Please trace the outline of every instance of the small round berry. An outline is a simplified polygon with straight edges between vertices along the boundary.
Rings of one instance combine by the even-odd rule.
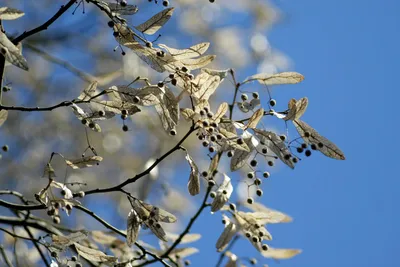
[[[147,41],[146,43],[146,47],[151,48],[152,48],[153,45],[152,42]]]
[[[58,255],[59,254],[55,251],[52,251],[51,253],[51,257],[56,258]]]
[[[240,139],[237,139],[237,144],[241,145],[244,144],[244,140],[242,138],[238,138]]]
[[[127,132],[129,129],[127,125],[123,125],[122,130],[125,132]]]
[[[320,148],[323,148],[324,145],[322,145],[324,144],[320,142],[316,145]]]
[[[216,1],[214,0],[209,0],[210,3],[214,3]]]
[[[185,266],[189,266],[191,264],[190,260],[185,260],[184,263]]]
[[[205,139],[204,138],[204,137],[201,133],[199,136],[198,134],[198,138],[200,141]]]
[[[105,111],[101,110],[98,112],[98,113],[100,117],[104,117],[105,115]]]
[[[75,267],[82,267],[82,264],[78,262],[75,264]]]
[[[127,5],[127,1],[126,0],[122,0],[120,3],[120,4],[122,7],[126,7]]]
[[[232,157],[234,154],[234,152],[232,151],[228,151],[227,154],[228,157]]]
[[[65,208],[70,211],[71,209],[72,211],[72,207],[73,208],[71,204],[67,203],[69,204],[66,204]]]
[[[209,142],[206,140],[202,142],[203,147],[208,147],[209,146]]]
[[[82,124],[86,125],[87,124],[87,120],[86,119],[82,119],[81,122]]]
[[[160,81],[160,83],[159,81],[157,85],[159,88],[163,88],[164,84],[164,83]]]
[[[126,120],[128,116],[123,114],[122,113],[121,118],[122,120]]]
[[[262,246],[262,250],[267,251],[268,249],[268,245],[264,244]]]
[[[56,216],[54,217],[53,218],[53,223],[58,224],[60,224],[61,220],[60,217]]]
[[[281,135],[278,137],[282,140],[280,141],[285,141],[286,140],[286,136],[285,135]]]
[[[183,66],[181,69],[183,72],[187,72],[188,71],[187,67]]]
[[[208,182],[209,187],[210,186],[214,186],[215,185],[215,181],[213,179],[209,179]]]
[[[227,195],[228,192],[225,190],[224,190],[221,192],[225,195]]]
[[[253,204],[254,201],[253,198],[249,197],[248,199],[247,197],[247,203],[249,204]]]
[[[171,84],[175,86],[177,85],[177,81],[174,77],[171,81]]]
[[[215,151],[215,148],[211,146],[209,148],[209,152],[212,153],[216,152]]]
[[[261,189],[257,189],[256,192],[257,196],[261,197],[263,195],[263,191]]]
[[[254,182],[254,184],[258,186],[261,185],[262,182],[261,179],[257,178]]]
[[[119,32],[115,31],[114,30],[113,35],[114,37],[118,37],[119,36]]]
[[[90,127],[88,128],[93,128],[91,129],[95,128],[95,123],[91,122],[90,122],[88,126]]]
[[[76,262],[77,261],[77,257],[76,256],[72,256],[71,259],[71,261]]]
[[[250,161],[250,165],[253,167],[256,167],[258,163],[257,160],[254,159]]]
[[[249,238],[251,237],[251,233],[250,232],[246,232],[245,235],[248,239]]]
[[[305,153],[305,154],[307,157],[311,156],[311,151],[310,150],[306,150]]]
[[[297,150],[298,153],[301,153],[305,150],[301,147],[298,147]]]
[[[48,216],[52,216],[55,215],[55,209],[53,208],[51,208],[47,210],[47,214]]]
[[[79,197],[82,198],[85,196],[85,192],[83,191],[79,191],[78,194]]]
[[[170,133],[171,136],[175,136],[177,133],[175,129],[171,129],[169,133]]]
[[[122,56],[125,56],[126,54],[125,50],[124,52],[123,50],[121,53]]]
[[[247,173],[247,178],[251,179],[254,178],[254,174],[255,176],[254,172],[251,172]]]
[[[121,110],[122,115],[128,115],[128,111],[126,109],[122,109],[124,110]]]
[[[55,202],[54,204],[54,208],[57,209],[58,209],[62,206],[61,205],[59,202]]]
[[[252,96],[254,99],[258,99],[259,98],[259,94],[257,92],[253,92],[252,95]]]
[[[241,94],[241,99],[244,101],[248,100],[248,96],[245,94]]]
[[[263,177],[265,178],[269,178],[270,177],[270,173],[266,171],[266,172],[263,173]]]
[[[133,101],[136,105],[138,103],[140,102],[140,98],[138,96],[134,96]]]
[[[9,149],[8,145],[3,145],[2,150],[5,152],[7,152]]]
[[[276,100],[272,99],[269,101],[270,106],[274,107],[276,104]]]
[[[285,160],[289,160],[292,156],[291,154],[286,154],[284,157]]]
[[[209,122],[205,120],[203,121],[202,122],[203,127],[208,127],[209,126]]]
[[[304,135],[306,138],[310,137],[310,133],[309,132],[305,132]]]
[[[203,171],[202,174],[203,177],[207,177],[208,176],[208,172],[207,171]]]
[[[204,107],[203,109],[207,114],[209,112],[209,108],[208,107]]]
[[[208,112],[207,115],[208,118],[211,118],[215,115],[211,112]]]
[[[203,110],[200,110],[199,114],[202,116],[205,116],[206,114],[207,113]]]
[[[268,149],[265,147],[261,149],[263,150],[261,151],[263,154],[267,154],[268,153]]]
[[[274,162],[272,161],[268,161],[268,165],[272,167],[273,165],[274,167]]]
[[[173,79],[174,78],[174,74],[172,73],[170,73],[169,76],[170,79]]]
[[[222,224],[226,225],[225,224],[227,223],[226,219],[222,219]]]
[[[211,135],[210,137],[210,141],[215,142],[216,142],[217,138],[215,135]]]
[[[211,192],[210,195],[211,198],[215,198],[216,197],[216,193],[215,192]]]
[[[208,127],[207,130],[208,132],[213,133],[214,132],[214,128],[212,127]]]
[[[236,209],[236,205],[234,203],[230,203],[229,206],[229,208],[233,211],[237,210]]]
[[[169,3],[169,1],[168,0],[164,0],[163,2],[163,6],[168,7]]]
[[[62,196],[65,196],[67,192],[65,191],[67,190],[62,189],[60,193]]]
[[[257,264],[257,260],[255,258],[251,258],[250,260],[250,264],[255,265]]]
[[[300,146],[304,149],[305,149],[309,146],[305,143],[304,143]]]
[[[252,240],[254,243],[258,243],[260,240],[257,236],[253,236],[252,239]]]
[[[312,150],[316,150],[317,148],[316,144],[311,144],[311,148]]]
[[[298,163],[298,158],[294,157],[292,159],[293,163]]]
[[[113,21],[109,21],[108,24],[109,27],[112,28],[114,27],[115,23]]]

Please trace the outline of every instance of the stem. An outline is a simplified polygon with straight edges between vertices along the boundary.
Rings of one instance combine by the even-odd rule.
[[[5,250],[4,249],[3,245],[0,245],[0,252],[4,260],[8,267],[13,267],[13,266],[10,260],[6,254]]]
[[[231,121],[233,114],[233,110],[235,105],[237,94],[238,91],[241,85],[242,84],[238,83],[237,82],[234,71],[233,69],[230,69],[230,73],[232,77],[235,87],[235,89],[233,99],[231,105],[229,107],[230,115],[229,113],[229,118]]]

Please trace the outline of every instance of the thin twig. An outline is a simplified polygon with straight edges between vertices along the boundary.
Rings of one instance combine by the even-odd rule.
[[[4,249],[3,245],[0,245],[0,252],[4,260],[8,267],[13,267],[13,266]]]
[[[239,89],[241,85],[242,84],[238,83],[237,82],[234,71],[233,69],[230,69],[230,73],[232,77],[234,83],[235,89],[233,99],[231,105],[229,107],[230,114],[229,115],[229,119],[232,119],[234,106],[235,106],[237,94]]]
[[[128,179],[118,185],[111,187],[107,188],[90,190],[85,192],[85,195],[100,193],[104,193],[118,191],[128,184],[136,182],[138,180],[151,172],[152,168],[153,169],[161,162],[171,154],[176,151],[180,149],[181,149],[181,145],[197,128],[194,126],[192,126],[182,139],[172,148],[155,161],[152,165],[147,168],[147,169],[131,178]],[[76,194],[74,194],[74,197],[79,196]]]
[[[97,214],[90,210],[82,206],[76,204],[75,208],[80,210],[88,214],[99,222],[108,229],[109,229],[122,236],[126,239],[126,234],[120,230],[116,228],[97,215]],[[162,263],[165,267],[170,265],[167,263],[161,258],[155,254],[146,250],[144,247],[139,244],[140,243],[135,242],[135,245],[141,250],[143,254],[148,254],[154,258],[154,262],[158,261]]]
[[[13,40],[13,43],[16,44],[20,42],[26,38],[30,36],[40,32],[44,30],[47,30],[50,25],[52,24],[75,3],[75,0],[70,0],[65,6],[63,5],[55,15],[54,15],[47,21],[43,24],[29,31],[26,31],[17,37]]]

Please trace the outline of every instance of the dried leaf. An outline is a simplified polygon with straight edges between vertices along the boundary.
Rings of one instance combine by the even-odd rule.
[[[231,222],[227,222],[227,226],[226,224],[224,230],[218,239],[216,245],[217,251],[220,252],[224,250],[237,232],[237,228],[235,224]]]
[[[142,33],[151,35],[155,33],[169,20],[173,13],[174,9],[175,8],[167,8],[160,12],[155,15],[145,22],[135,27],[138,31],[142,32]]]
[[[288,105],[289,105],[289,111],[287,115],[283,118],[285,121],[299,119],[305,112],[307,108],[308,104],[308,99],[306,96],[298,101],[294,100],[296,99],[291,99]]]
[[[221,80],[220,76],[216,75],[211,75],[208,73],[202,70],[200,74],[196,76],[194,80],[190,82],[189,86],[185,88],[187,92],[193,96],[198,100],[204,100],[202,99],[208,100],[209,98],[215,91],[220,84]]]
[[[299,119],[292,121],[300,135],[306,143],[316,144],[316,149],[328,157],[341,160],[345,160],[345,156],[343,152],[333,143],[324,137],[319,134],[316,130],[303,121]]]
[[[185,65],[188,69],[193,70],[195,70],[203,67],[207,65],[213,61],[216,57],[215,55],[209,55],[198,58],[192,59],[184,59],[180,60],[181,63]],[[218,77],[220,76],[215,76]]]
[[[213,176],[215,171],[217,171],[220,160],[222,153],[216,153],[212,159],[209,167],[208,172],[210,176],[210,178]]]
[[[189,121],[194,120],[195,116],[198,115],[196,112],[191,109],[187,108],[183,109],[181,109],[181,113],[185,119],[185,120]]]
[[[250,118],[246,127],[251,129],[256,128],[256,127],[258,123],[264,115],[264,110],[262,107],[255,112],[253,114]]]
[[[0,20],[13,20],[22,17],[25,13],[19,10],[14,8],[4,7],[0,7]]]
[[[96,81],[94,81],[86,88],[84,90],[77,98],[78,100],[87,101],[91,100],[92,97],[95,96],[97,88],[98,82]]]
[[[95,165],[98,165],[103,159],[102,157],[98,156],[87,156],[89,157],[84,157],[72,160],[65,159],[66,164],[69,166],[73,169],[78,169],[82,168],[91,167]]]
[[[128,102],[124,102],[119,100],[114,100],[108,101],[104,100],[102,101],[96,102],[104,107],[105,112],[110,112],[116,114],[121,114],[123,110],[127,111],[127,115],[132,115],[141,111],[136,105]]]
[[[187,233],[189,234],[184,235],[180,242],[180,244],[182,244],[191,243],[196,241],[200,239],[201,237],[201,235],[199,234],[193,234]],[[166,236],[168,240],[172,241],[170,242],[175,242],[179,237],[180,235],[168,232],[166,232]]]
[[[138,12],[138,7],[135,5],[128,5],[122,6],[121,4],[117,3],[107,3],[110,10],[111,11],[120,15],[132,15]]]
[[[295,84],[300,82],[304,80],[304,76],[298,73],[294,72],[281,72],[283,73],[271,74],[263,73],[254,75],[247,78],[242,82],[245,83],[257,80],[260,84],[268,85],[287,84]]]
[[[222,184],[219,187],[216,193],[216,195],[211,205],[211,211],[214,212],[220,210],[229,199],[233,191],[233,187],[231,183],[231,179],[225,174],[223,174],[224,176],[224,180]]]
[[[265,223],[269,224],[278,223],[284,223],[291,222],[293,219],[289,216],[283,213],[269,208],[260,203],[256,202],[255,202],[251,204],[252,205],[245,203],[244,205],[248,208],[256,212],[262,212],[264,216]]]
[[[252,144],[252,140],[251,142],[252,137],[244,139],[244,141],[248,146],[250,150],[251,151],[240,150],[236,150],[234,151],[234,155],[232,156],[230,164],[230,168],[232,172],[237,170],[243,167],[246,163],[251,154],[254,149],[254,147]]]
[[[6,110],[0,110],[0,126],[2,126],[7,119],[8,115],[8,111]]]
[[[229,108],[229,107],[228,103],[224,102],[222,103],[221,103],[216,112],[212,118],[212,120],[216,122],[217,123],[219,123],[221,119],[225,115]]]
[[[185,258],[191,255],[199,252],[200,251],[196,248],[192,247],[187,247],[189,248],[177,248],[171,251],[169,255],[174,259],[176,260]]]
[[[84,258],[89,261],[98,262],[112,263],[116,263],[118,259],[118,258],[113,256],[107,255],[104,253],[98,250],[83,246],[77,243],[74,243],[75,248],[80,256]]]
[[[175,97],[171,90],[167,87],[165,87],[165,94],[163,94],[159,96],[160,102],[160,104],[155,105],[155,108],[159,116],[161,121],[164,128],[168,133],[172,130],[175,130],[179,120],[179,103],[177,102]]]
[[[177,60],[187,59],[196,57],[200,56],[206,52],[209,47],[210,43],[204,42],[206,43],[201,43],[190,47],[186,49],[179,49],[171,48],[164,44],[159,44],[158,46],[164,49],[173,57]]]
[[[52,245],[62,250],[63,250],[71,245],[76,242],[79,242],[83,240],[87,239],[88,235],[88,231],[84,230],[81,230],[81,231],[69,234],[70,235],[65,236],[55,235],[56,234],[51,235],[52,241],[53,242]]]
[[[292,160],[292,156],[289,150],[286,146],[285,144],[276,133],[269,131],[267,131],[256,129],[253,130],[257,133],[259,138],[264,139],[264,142],[269,149],[275,154],[279,157],[279,159],[291,168],[294,169],[294,164]]]
[[[200,192],[200,176],[199,171],[197,166],[189,154],[186,151],[186,155],[185,157],[189,164],[190,165],[191,171],[188,183],[188,189],[189,193],[193,196],[199,194]]]
[[[266,251],[262,251],[262,255],[267,258],[272,258],[277,260],[282,259],[288,259],[293,257],[301,253],[302,251],[299,249],[280,249],[268,247],[270,248]]]
[[[114,236],[105,234],[103,231],[91,231],[91,236],[95,242],[105,245],[109,245],[114,242],[117,238]]]
[[[18,47],[14,45],[2,31],[0,31],[0,52],[5,58],[8,62],[26,71],[29,69],[27,63],[26,59],[22,56],[21,52]]]
[[[130,246],[135,243],[138,237],[140,228],[140,219],[138,215],[134,209],[132,209],[128,215],[127,222],[127,244]]]

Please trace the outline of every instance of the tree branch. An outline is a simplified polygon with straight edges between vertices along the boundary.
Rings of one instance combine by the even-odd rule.
[[[192,226],[196,220],[202,212],[208,205],[206,202],[208,198],[210,191],[211,193],[212,186],[208,186],[207,190],[202,203],[198,210],[195,214],[190,220],[188,224],[184,230],[174,242],[174,243],[159,257],[164,258],[168,257],[171,252],[178,246],[186,234],[188,234]],[[154,263],[156,261],[154,260],[150,260],[136,266],[134,267],[139,267]]]
[[[109,229],[122,236],[126,239],[126,234],[113,226],[100,217],[92,211],[82,206],[78,205],[74,207],[88,214],[99,222],[108,229]],[[162,258],[153,253],[148,251],[142,246],[137,242],[135,242],[135,245],[142,251],[143,255],[147,254],[153,257],[154,262],[158,261],[162,263],[165,266],[169,266],[169,264],[165,262]]]
[[[229,119],[231,120],[233,115],[233,111],[235,104],[238,90],[239,90],[241,84],[237,82],[234,71],[233,69],[230,69],[230,73],[232,77],[234,83],[235,89],[233,99],[231,105],[229,107],[230,114],[229,115]]]
[[[6,254],[5,250],[4,249],[3,245],[0,245],[0,252],[4,260],[8,267],[13,267],[13,266],[10,260]]]
[[[47,30],[50,25],[52,24],[76,2],[75,0],[71,0],[65,5],[66,6],[62,5],[58,12],[54,15],[47,21],[43,24],[29,31],[26,31],[17,37],[13,40],[13,43],[16,44],[20,42],[26,38],[39,32],[45,30]]]
[[[95,194],[100,193],[104,193],[118,191],[128,184],[136,182],[138,180],[151,172],[152,168],[153,169],[161,162],[171,154],[176,151],[180,149],[181,149],[181,145],[197,128],[193,125],[192,125],[189,130],[181,140],[172,148],[155,161],[155,162],[144,171],[138,174],[133,177],[126,180],[120,184],[113,187],[98,189],[90,190],[85,192],[85,195]],[[78,196],[78,194],[74,194],[74,197]]]

